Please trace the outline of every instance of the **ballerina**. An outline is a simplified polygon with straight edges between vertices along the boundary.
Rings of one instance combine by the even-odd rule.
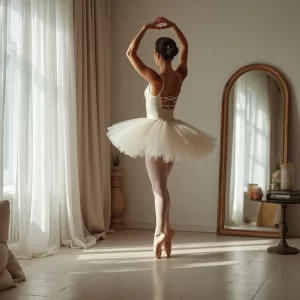
[[[188,58],[188,42],[184,35],[177,25],[164,17],[158,17],[155,21],[144,26],[130,44],[127,53],[128,58],[135,69],[149,84],[145,91],[147,117],[129,120],[118,123],[108,128],[107,136],[115,147],[124,153],[132,157],[145,157],[147,171],[151,182],[155,201],[156,225],[154,236],[154,254],[156,258],[161,259],[163,245],[167,256],[171,257],[172,242],[175,232],[170,226],[169,216],[170,212],[170,196],[167,186],[167,181],[175,161],[191,158],[200,158],[210,153],[214,149],[215,139],[207,134],[183,121],[174,118],[174,112],[183,83],[187,76],[188,72],[187,62]],[[140,43],[148,29],[162,30],[166,28],[173,28],[178,38],[181,48],[180,53],[175,41],[168,37],[161,37],[155,42],[154,56],[155,64],[161,69],[159,73],[145,65],[137,54]],[[179,63],[175,70],[172,66],[172,61],[179,52]]]

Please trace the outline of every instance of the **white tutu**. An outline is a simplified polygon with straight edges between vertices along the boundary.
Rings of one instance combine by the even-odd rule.
[[[160,94],[154,96],[150,94],[150,84],[145,91],[147,118],[141,118],[133,119],[121,122],[109,127],[107,135],[114,146],[124,153],[132,157],[144,157],[157,159],[162,157],[165,162],[171,162],[194,158],[200,158],[210,153],[214,148],[216,140],[212,137],[192,126],[180,120],[174,118],[174,110],[179,97],[167,96],[161,97],[164,86],[164,84]]]
[[[138,118],[121,122],[109,127],[107,135],[114,146],[124,153],[134,158],[139,157],[156,158],[163,158],[164,162],[170,162],[193,158],[200,158],[212,152],[214,148],[216,140],[212,137],[192,126],[180,120],[176,119],[169,120],[145,118]]]

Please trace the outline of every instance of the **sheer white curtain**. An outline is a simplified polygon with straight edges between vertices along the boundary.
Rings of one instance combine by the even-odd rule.
[[[15,131],[16,159],[14,203],[13,215],[18,226],[18,242],[10,246],[18,257],[25,258],[48,255],[58,252],[61,243],[67,246],[86,248],[95,244],[96,240],[93,236],[84,236],[80,205],[78,170],[77,139],[76,100],[73,42],[73,11],[72,0],[10,0],[10,12],[15,15],[16,53],[15,110]]]
[[[0,170],[3,170],[3,151],[4,129],[4,113],[5,105],[6,83],[6,72],[7,50],[7,21],[8,5],[7,0],[0,0]],[[3,173],[4,172],[0,171],[0,201],[3,197]]]
[[[270,102],[268,90],[268,76],[261,72],[254,71],[245,74],[238,79],[234,86],[234,111],[233,126],[232,153],[230,183],[229,208],[229,223],[238,225],[243,223],[244,205],[244,193],[247,192],[247,187],[249,183],[256,183],[266,192],[270,174],[270,162],[269,158],[270,152]]]

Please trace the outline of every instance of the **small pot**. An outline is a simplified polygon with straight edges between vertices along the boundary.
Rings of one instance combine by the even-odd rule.
[[[261,187],[256,187],[254,190],[254,199],[258,200],[262,199],[263,196],[263,194],[264,196],[263,191]]]

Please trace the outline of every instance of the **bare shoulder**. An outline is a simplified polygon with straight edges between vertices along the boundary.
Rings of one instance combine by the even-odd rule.
[[[158,95],[162,90],[164,86],[164,81],[163,77],[158,74],[158,77],[151,81],[147,81],[149,82],[151,95]]]

